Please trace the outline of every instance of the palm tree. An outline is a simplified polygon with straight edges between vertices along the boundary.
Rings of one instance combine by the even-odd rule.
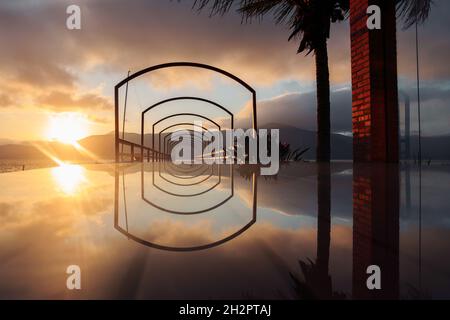
[[[234,8],[242,15],[244,21],[250,21],[255,18],[261,18],[266,15],[272,14],[276,24],[286,24],[290,30],[288,41],[295,39],[299,41],[297,53],[306,52],[306,54],[314,53],[316,70],[317,104],[317,140],[316,159],[320,162],[329,162],[330,158],[330,90],[327,43],[330,35],[331,23],[342,21],[347,18],[350,6],[350,0],[196,0],[193,7],[203,11],[211,3],[211,15],[222,15]],[[409,27],[417,22],[421,23],[426,19],[431,8],[432,0],[395,0],[399,16],[404,19],[405,27]]]

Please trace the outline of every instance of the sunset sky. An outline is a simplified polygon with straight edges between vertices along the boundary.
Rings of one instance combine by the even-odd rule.
[[[62,138],[69,140],[93,134],[106,134],[114,129],[113,86],[125,77],[128,71],[134,72],[152,65],[175,61],[190,61],[210,64],[235,74],[256,88],[258,100],[258,118],[260,125],[272,122],[315,130],[315,112],[314,57],[296,54],[297,42],[287,42],[289,31],[283,26],[275,26],[269,16],[260,23],[242,24],[239,15],[231,13],[223,17],[210,17],[207,11],[199,13],[191,9],[193,1],[103,0],[66,1],[8,0],[0,3],[0,37],[2,41],[0,53],[0,143],[51,139],[75,123],[79,134]],[[448,123],[450,116],[450,65],[448,61],[450,20],[447,16],[450,6],[448,1],[436,0],[429,20],[420,30],[421,75],[422,79],[424,135],[450,134]],[[244,117],[247,100],[228,83],[209,75],[168,72],[130,88],[130,116],[137,105],[147,105],[147,100],[187,88],[193,92],[217,97]],[[338,132],[351,132],[351,102],[349,21],[334,26],[329,44],[330,68],[332,84],[332,130]],[[399,88],[411,96],[412,106],[415,113],[415,51],[413,30],[398,30]],[[68,30],[66,26],[66,6],[77,3],[81,8],[82,30]],[[131,123],[127,131],[138,131]]]

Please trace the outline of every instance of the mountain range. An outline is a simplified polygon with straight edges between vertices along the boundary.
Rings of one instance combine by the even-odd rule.
[[[110,160],[114,158],[114,135],[112,132],[104,135],[92,135],[78,141],[79,145],[84,147],[80,149],[73,146],[54,141],[48,142],[41,141],[37,142],[13,143],[7,143],[0,146],[0,159],[42,159],[47,157],[46,153],[40,150],[44,150],[62,160],[83,161],[92,160],[92,157],[81,150],[86,150],[95,155],[97,159],[106,160]],[[274,123],[269,123],[261,127],[271,129],[280,128],[280,142],[289,144],[292,150],[310,148],[305,154],[303,158],[310,159],[314,159],[315,155],[316,137],[316,132]],[[423,137],[422,141],[423,159],[444,160],[450,160],[450,136],[435,136],[433,137]],[[331,135],[332,159],[341,160],[347,160],[352,158],[352,137],[335,133]],[[412,154],[417,154],[418,137],[413,135],[410,139],[411,151]],[[134,133],[126,133],[125,138],[129,141],[140,143],[140,134]],[[147,133],[144,138],[144,143],[150,147],[152,135]]]

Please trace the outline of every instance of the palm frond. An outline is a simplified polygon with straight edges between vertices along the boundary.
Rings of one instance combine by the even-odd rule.
[[[271,14],[274,16],[276,24],[279,24],[288,21],[293,17],[295,6],[305,1],[281,0],[243,0],[239,9],[239,11],[243,16],[246,21],[250,21],[254,18],[261,18],[267,14]]]
[[[433,4],[433,0],[396,0],[396,5],[397,13],[398,17],[404,20],[404,28],[406,29],[410,27],[416,23],[421,24],[428,18],[431,8]]]
[[[192,7],[197,10],[199,11],[206,10],[210,10],[210,14],[211,16],[218,15],[223,15],[229,11],[230,11],[233,5],[234,4],[242,2],[242,0],[195,0]]]
[[[348,18],[350,7],[350,0],[195,0],[193,7],[199,11],[206,10],[210,10],[210,15],[222,15],[234,9],[241,15],[244,22],[250,22],[254,19],[260,19],[267,15],[272,15],[276,24],[285,24],[290,30],[289,41],[295,39],[299,39],[298,53],[305,52],[308,54],[316,50],[330,37],[330,27],[331,23],[342,21]],[[407,28],[416,23],[423,23],[427,18],[430,12],[434,0],[395,0],[398,17],[404,20],[404,27]]]
[[[298,149],[296,150],[294,154],[295,154],[293,158],[295,162],[296,161],[301,161],[303,158],[302,157],[306,152],[310,150],[310,148],[306,148],[302,150]]]

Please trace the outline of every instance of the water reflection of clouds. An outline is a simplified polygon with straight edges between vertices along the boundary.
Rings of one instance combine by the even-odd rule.
[[[214,172],[214,166],[206,166],[206,169],[211,169],[211,175],[205,177],[202,173],[194,174],[204,165],[196,166],[175,166],[172,170],[178,170],[178,174],[174,175],[168,172],[160,163],[136,164],[141,168],[140,173],[127,174],[123,171],[117,170],[115,180],[115,228],[126,236],[143,245],[154,248],[172,251],[187,251],[208,249],[225,243],[240,235],[252,226],[256,220],[256,178],[253,173],[252,183],[248,183],[253,195],[253,203],[249,208],[238,197],[234,197],[234,172],[232,167],[227,165],[217,166],[218,170]],[[212,177],[216,178],[223,187],[219,189],[209,188],[202,192],[192,193],[191,189],[201,186]],[[170,175],[174,178],[194,182],[180,184],[164,178],[164,188],[158,185],[162,181],[158,181],[156,177],[162,177],[161,173]],[[179,234],[184,238],[170,236],[172,227],[184,226]],[[208,230],[214,231],[210,240],[204,237]],[[196,232],[199,224],[204,232],[200,234]],[[182,197],[179,192],[184,189]],[[137,186],[141,188],[139,193]]]
[[[215,267],[216,284],[224,287],[223,294],[235,295],[241,291],[235,282],[227,281],[225,263],[229,269],[249,276],[246,267],[255,261],[263,263],[264,258],[248,253],[254,251],[255,239],[243,237],[240,243],[244,252],[223,248],[215,250],[213,256],[192,256],[175,261],[163,253],[159,254],[153,251],[141,251],[147,249],[117,236],[117,232],[111,233],[112,224],[106,215],[101,219],[102,223],[87,220],[82,227],[78,222],[84,218],[80,213],[96,216],[105,211],[101,204],[111,205],[111,200],[103,202],[101,196],[104,191],[113,190],[103,188],[104,172],[93,175],[87,172],[93,187],[81,193],[86,200],[78,199],[78,204],[74,199],[66,197],[55,197],[32,204],[35,209],[28,214],[41,218],[37,220],[27,220],[28,216],[20,218],[28,222],[28,226],[11,230],[15,236],[14,244],[8,252],[2,251],[2,260],[11,262],[2,266],[2,289],[6,292],[16,292],[19,297],[63,297],[67,294],[63,287],[65,276],[60,274],[67,264],[76,261],[82,266],[83,271],[91,279],[95,279],[95,287],[104,288],[100,292],[88,284],[84,297],[99,295],[105,297],[126,296],[131,277],[127,270],[135,270],[135,266],[146,261],[148,256],[159,261],[155,266],[152,262],[152,272],[146,269],[140,273],[139,283],[145,283],[144,279],[152,280],[152,285],[132,293],[136,296],[155,296],[192,294],[197,297],[201,292],[190,292],[198,286],[206,287],[211,278],[205,275],[211,274],[209,267]],[[213,231],[198,223],[187,231],[184,225],[174,224],[165,236],[177,241],[186,241],[186,237],[198,240],[209,240]],[[259,228],[255,235],[273,244],[279,241],[270,241],[271,234],[278,234],[270,224]],[[271,294],[270,286],[276,286],[272,280],[261,281],[266,273],[261,269],[251,276],[257,278],[252,283],[260,282],[265,284],[262,291]],[[29,283],[40,290],[34,291],[27,289],[27,292],[16,289],[16,285],[26,288]],[[206,270],[196,264],[200,261],[209,266]],[[8,256],[12,250],[18,259],[12,260]],[[176,284],[172,281],[173,271],[178,274]],[[16,268],[22,265],[23,260],[29,267]],[[178,284],[186,286],[183,290],[177,289]],[[65,230],[68,226],[79,226],[69,230]],[[167,288],[159,291],[151,289],[163,287]],[[184,272],[176,271],[182,265]],[[21,277],[13,282],[6,279],[14,279]],[[45,198],[45,194],[41,194],[41,200]],[[214,294],[204,290],[204,294]],[[116,281],[110,281],[113,277]],[[226,283],[230,283],[228,289]]]
[[[317,247],[317,225],[314,177],[302,176],[293,165],[275,180],[258,179],[258,221],[234,240],[208,250],[181,254],[151,249],[133,241],[115,230],[113,218],[114,170],[106,166],[85,167],[85,175],[88,183],[83,185],[75,197],[56,192],[51,169],[34,170],[2,175],[0,201],[0,297],[17,298],[244,298],[295,298],[289,271],[302,277],[297,260],[315,259]],[[446,169],[424,169],[422,244],[422,289],[434,297],[449,297],[450,263],[447,253],[450,247],[446,214],[449,203],[446,197]],[[199,218],[190,224],[173,215],[174,219],[156,220],[149,229],[143,224],[135,223],[144,234],[167,243],[190,244],[210,242],[232,232],[241,210],[249,210],[251,195],[250,181],[237,174],[235,178],[235,198],[223,213],[219,213],[216,225],[211,220]],[[332,195],[329,270],[333,287],[351,297],[352,291],[353,231],[350,222],[352,209],[345,221],[334,209],[348,206],[347,199],[337,195],[351,193],[352,178],[333,174],[332,181],[334,190],[340,187],[348,189]],[[408,286],[418,287],[418,219],[414,202],[411,214],[400,219],[409,224],[400,230],[399,261],[401,298],[411,297]],[[85,279],[83,292],[68,292],[65,288],[65,268],[72,263],[80,264]],[[140,195],[140,181],[127,185],[127,193]],[[296,204],[312,203],[305,209],[294,209]],[[130,167],[126,177],[141,172]],[[291,189],[304,183],[304,187],[283,193],[284,188]],[[418,187],[413,171],[412,188]],[[134,210],[140,210],[140,205],[134,205]]]
[[[266,207],[283,213],[287,215],[293,215],[310,216],[316,218],[317,214],[317,183],[315,173],[316,169],[313,163],[300,166],[292,165],[283,167],[282,173],[277,180],[265,179],[260,179],[259,184],[259,193],[263,195],[258,202],[258,207]],[[332,217],[339,218],[343,221],[348,221],[352,215],[352,176],[346,174],[342,176],[341,172],[348,172],[352,164],[346,163],[333,164],[331,168],[331,187]]]

